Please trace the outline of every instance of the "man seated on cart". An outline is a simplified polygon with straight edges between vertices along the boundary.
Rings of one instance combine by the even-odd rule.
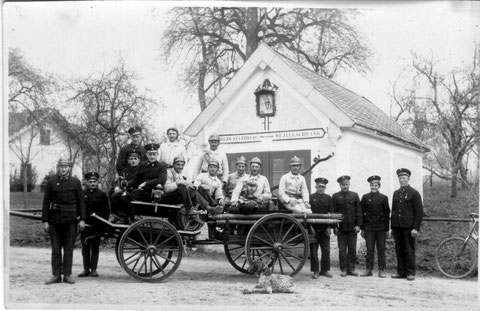
[[[286,209],[295,213],[301,213],[310,214],[312,213],[309,201],[309,194],[305,178],[299,174],[301,167],[301,160],[295,156],[291,159],[290,166],[290,172],[282,176],[279,182],[279,199]]]
[[[223,212],[224,202],[224,196],[222,190],[222,182],[217,176],[219,166],[219,162],[215,160],[209,161],[208,169],[208,173],[201,173],[197,176],[193,185],[194,187],[207,203],[208,205],[207,211],[209,215],[219,214]]]
[[[167,164],[157,161],[159,144],[155,143],[152,143],[145,145],[147,160],[140,163],[134,176],[128,183],[127,188],[129,191],[118,200],[114,200],[112,195],[112,205],[117,204],[116,208],[119,213],[125,215],[131,221],[133,218],[133,210],[130,203],[132,200],[148,202],[152,202],[152,191],[155,189],[162,189],[166,182],[167,168]]]
[[[245,157],[242,156],[237,159],[236,164],[237,171],[231,173],[228,177],[226,189],[226,200],[227,204],[229,204],[231,200],[232,194],[240,178],[242,178],[246,173],[246,161]]]
[[[259,209],[264,208],[270,203],[271,195],[270,186],[266,177],[260,174],[262,163],[258,157],[255,157],[250,160],[250,173],[240,178],[235,188],[232,193],[231,204],[228,213],[234,213],[251,214]]]
[[[184,157],[180,155],[174,158],[173,163],[173,168],[167,169],[167,179],[164,188],[165,195],[162,202],[166,204],[183,204],[187,216],[198,214],[198,209],[193,207],[196,203],[207,210],[208,202],[194,189],[193,185],[183,172],[185,161]]]
[[[141,151],[137,149],[133,149],[128,152],[128,166],[121,171],[119,178],[116,183],[116,186],[111,189],[109,193],[112,204],[112,217],[118,214],[118,206],[122,204],[118,202],[123,199],[131,189],[127,189],[128,183],[131,179],[132,180],[138,168],[139,162],[140,164]]]

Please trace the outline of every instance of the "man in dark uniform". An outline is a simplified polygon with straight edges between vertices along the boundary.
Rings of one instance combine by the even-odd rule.
[[[415,240],[419,232],[423,215],[423,206],[420,193],[409,185],[409,180],[412,172],[405,168],[401,168],[396,171],[399,180],[400,188],[394,192],[392,200],[392,208],[391,223],[392,233],[394,238],[397,261],[397,274],[391,276],[394,278],[406,278],[410,281],[414,281],[416,268],[415,261]]]
[[[142,137],[142,128],[137,126],[136,126],[129,129],[128,132],[130,136],[131,143],[128,144],[120,149],[116,165],[116,170],[119,176],[121,176],[122,172],[128,165],[128,155],[131,150],[138,150],[140,153],[142,161],[147,160],[146,156],[145,148],[141,145]]]
[[[141,153],[138,149],[133,149],[128,151],[128,166],[124,168],[119,176],[119,180],[118,185],[114,187],[111,191],[112,215],[112,221],[116,221],[125,216],[123,211],[130,209],[130,193],[134,190],[128,187],[128,182],[132,180],[136,173],[138,169],[139,162],[140,162]]]
[[[331,228],[326,224],[313,224],[312,226],[315,231],[315,236],[316,242],[311,244],[311,272],[313,272],[312,278],[317,279],[319,275],[325,276],[330,278],[333,276],[329,273],[330,267],[330,242]],[[333,213],[333,205],[331,196],[324,193],[328,182],[327,179],[319,177],[315,179],[316,187],[317,191],[311,195],[309,200],[311,207],[312,213],[322,214]],[[320,270],[319,268],[318,251],[319,245],[321,250],[321,257]]]
[[[48,181],[45,192],[42,211],[42,219],[45,231],[50,233],[52,252],[51,258],[52,272],[53,276],[44,284],[60,283],[62,271],[64,276],[63,281],[69,284],[75,283],[71,276],[72,271],[73,251],[77,230],[77,219],[79,216],[78,229],[81,233],[85,226],[86,213],[85,204],[81,182],[76,178],[71,176],[71,172],[72,162],[60,158],[57,165],[58,174]],[[62,247],[63,249],[63,260],[62,257]]]
[[[360,275],[364,277],[371,276],[374,264],[374,259],[375,243],[377,248],[379,273],[379,277],[383,278],[387,277],[384,271],[386,267],[385,246],[386,235],[389,229],[389,223],[390,209],[387,196],[384,195],[379,192],[381,177],[375,175],[370,177],[366,180],[370,183],[371,192],[364,195],[361,200],[361,204],[363,216],[363,228],[361,235],[365,238],[367,250],[366,261],[366,272]]]
[[[158,154],[159,144],[155,143],[151,143],[146,145],[145,144],[146,153],[148,160],[140,163],[137,171],[133,179],[128,182],[128,187],[135,189],[132,193],[132,199],[147,202],[152,202],[152,189],[162,189],[166,182],[167,176],[167,164],[157,160]]]
[[[94,226],[95,222],[95,219],[90,217],[93,213],[107,220],[108,220],[110,211],[109,203],[107,194],[98,188],[99,173],[95,172],[88,172],[84,177],[87,182],[87,187],[84,191],[84,195],[86,206],[87,223],[89,224],[81,234],[83,265],[84,270],[77,277],[85,277],[89,275],[93,277],[98,277],[97,269],[99,254],[100,238]]]
[[[337,180],[342,191],[333,194],[332,198],[334,210],[335,213],[341,213],[343,217],[338,229],[335,228],[334,233],[337,235],[339,251],[339,259],[341,272],[341,276],[344,277],[348,275],[357,276],[359,274],[355,271],[356,257],[356,251],[357,235],[362,225],[362,211],[358,194],[349,190],[350,184],[350,176],[340,176]]]

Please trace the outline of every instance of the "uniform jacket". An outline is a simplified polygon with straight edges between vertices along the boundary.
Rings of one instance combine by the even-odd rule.
[[[240,178],[237,184],[232,193],[231,202],[234,203],[238,201],[241,194],[247,182],[252,180],[256,182],[257,186],[254,196],[256,199],[265,200],[269,200],[271,197],[271,192],[269,183],[267,178],[262,175],[258,175],[254,176],[247,174]]]
[[[222,183],[220,179],[216,176],[210,176],[209,173],[200,173],[195,180],[193,186],[197,188],[201,185],[203,188],[207,188],[208,189],[211,196],[215,199],[224,199],[224,196],[222,190]]]
[[[168,141],[161,144],[159,151],[159,161],[167,164],[171,166],[173,165],[173,161],[175,157],[179,156],[183,156],[184,159],[187,159],[186,154],[185,148],[178,140],[174,142],[172,142]]]
[[[339,229],[342,231],[353,231],[354,227],[358,226],[362,227],[363,224],[362,211],[359,197],[357,193],[351,191],[345,192],[339,192],[333,194],[332,199],[335,214],[336,213],[341,213],[343,216],[342,222],[339,225]]]
[[[120,176],[125,176],[125,179],[128,181],[132,180],[136,173],[138,169],[139,165],[135,166],[135,167],[128,165],[127,167],[123,169],[119,175]]]
[[[236,171],[228,176],[227,187],[227,196],[230,198],[238,182],[246,173],[244,173],[241,175]]]
[[[148,191],[154,189],[159,183],[164,187],[167,177],[167,166],[165,163],[157,161],[151,162],[147,161],[142,161],[138,166],[137,172],[132,180],[129,181],[128,186],[130,188],[136,188],[145,181],[146,183],[143,189],[144,191]]]
[[[110,207],[108,197],[106,193],[101,190],[97,189],[93,190],[85,189],[84,192],[84,196],[86,207],[87,222],[91,214],[94,213],[101,217],[105,219],[109,218],[110,211]]]
[[[378,192],[374,193],[370,192],[362,196],[361,203],[363,218],[363,225],[362,229],[368,231],[389,231],[389,223],[390,209],[387,196],[384,195]]]
[[[86,220],[86,209],[81,182],[77,178],[69,176],[67,177],[61,177],[57,175],[52,177],[47,183],[43,201],[42,212],[42,222],[61,223],[69,223],[75,221],[78,216],[80,216],[80,220]],[[53,208],[52,204],[54,204],[58,207]]]
[[[418,191],[411,187],[407,186],[395,191],[393,195],[392,204],[391,227],[394,228],[412,228],[420,231],[421,222],[423,217],[423,206],[421,196]]]
[[[333,205],[332,199],[330,195],[324,193],[320,194],[316,192],[316,193],[311,194],[309,199],[311,207],[312,213],[322,214],[333,213],[334,210]],[[330,226],[324,224],[313,224],[313,226],[316,230],[320,230],[325,229]]]
[[[178,173],[173,169],[175,168],[171,168],[167,170],[167,179],[164,188],[165,193],[170,193],[175,191],[179,188],[177,182],[189,182],[188,178],[183,174],[183,172]]]
[[[122,170],[129,166],[128,161],[127,154],[128,156],[129,152],[135,149],[141,152],[141,161],[143,161],[147,160],[145,148],[141,145],[134,145],[130,143],[120,149],[116,165],[116,170],[119,175],[121,175]]]
[[[309,194],[305,178],[301,174],[294,175],[290,172],[285,174],[280,178],[279,185],[279,198],[283,204],[288,204],[292,197],[296,198],[301,197],[304,202],[309,202]]]
[[[193,179],[195,180],[199,173],[208,171],[208,163],[213,160],[218,161],[219,165],[218,173],[219,177],[222,181],[227,182],[228,178],[229,172],[228,160],[225,152],[221,151],[219,147],[215,151],[208,149],[203,152],[199,157],[197,162],[193,170]]]

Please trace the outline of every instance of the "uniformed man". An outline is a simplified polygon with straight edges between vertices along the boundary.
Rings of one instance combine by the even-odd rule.
[[[214,160],[218,162],[219,166],[217,174],[219,178],[223,183],[222,188],[223,189],[227,182],[229,173],[228,161],[225,153],[219,149],[220,139],[218,135],[212,134],[209,138],[209,148],[200,155],[198,160],[193,170],[193,179],[194,181],[200,172],[207,172],[210,161]]]
[[[207,208],[207,212],[209,216],[223,213],[224,209],[224,197],[222,189],[222,183],[218,176],[219,163],[215,160],[211,160],[208,166],[208,173],[201,173],[197,176],[193,185],[198,192],[205,200],[208,203]],[[221,233],[216,229],[214,224],[208,224],[209,239],[214,239]]]
[[[331,229],[329,225],[325,224],[313,224],[312,226],[315,231],[315,243],[311,244],[311,272],[313,272],[312,278],[317,279],[319,275],[331,278],[332,276],[329,271],[330,269],[330,243]],[[326,186],[328,183],[327,179],[320,177],[315,179],[316,186],[315,187],[317,191],[310,195],[311,212],[318,214],[322,214],[333,213],[333,205],[331,196],[325,193]],[[320,266],[319,268],[318,251],[319,245],[321,250],[321,259]]]
[[[131,194],[134,189],[132,187],[128,187],[129,184],[133,179],[138,169],[139,163],[140,163],[141,153],[138,149],[132,149],[128,151],[128,166],[122,170],[121,175],[120,173],[118,184],[112,189],[110,199],[111,199],[112,215],[112,221],[114,222],[118,221],[122,219],[126,216],[126,212],[131,210],[130,206]]]
[[[301,167],[301,160],[295,156],[290,160],[290,172],[281,176],[279,183],[279,198],[285,208],[286,208],[294,213],[303,213],[310,214],[312,213],[309,202],[309,194],[305,178],[299,174]]]
[[[185,207],[186,215],[191,215],[198,214],[198,211],[192,209],[194,203],[199,203],[206,211],[208,204],[198,193],[193,187],[193,185],[189,179],[184,175],[183,170],[186,162],[183,156],[177,156],[173,161],[173,168],[167,169],[167,178],[164,189],[165,195],[163,202],[167,204],[176,204],[181,203]]]
[[[270,202],[271,196],[270,186],[266,177],[260,174],[262,163],[258,157],[253,157],[250,161],[250,174],[247,174],[240,178],[232,193],[231,204],[229,211],[229,213],[235,213],[250,214],[255,212],[255,209],[266,206]],[[253,207],[251,203],[246,204],[246,195],[251,197],[259,203]],[[252,195],[248,193],[247,184],[250,184],[250,188],[253,182],[256,186]]]
[[[132,193],[132,199],[147,202],[152,202],[152,189],[163,189],[167,178],[167,164],[158,161],[158,150],[160,145],[156,143],[145,144],[146,153],[148,160],[140,163],[133,179],[128,183],[128,187],[135,189]]]
[[[415,240],[419,232],[423,215],[423,206],[420,193],[409,185],[411,171],[405,168],[401,168],[396,171],[399,180],[400,188],[394,192],[392,200],[392,208],[391,223],[392,233],[394,238],[397,261],[397,273],[391,278],[407,278],[407,280],[412,281],[415,279],[416,266],[415,261]]]
[[[375,244],[377,248],[379,273],[379,277],[384,278],[388,276],[385,273],[386,266],[385,245],[386,235],[388,234],[389,224],[390,209],[387,196],[383,195],[378,191],[381,186],[381,177],[376,175],[369,177],[366,181],[370,183],[371,192],[362,196],[361,203],[363,218],[362,237],[364,237],[366,241],[367,252],[366,259],[366,271],[360,276],[372,276],[372,272],[374,264],[374,258]]]
[[[224,204],[224,196],[222,190],[222,183],[218,177],[219,162],[215,160],[211,160],[208,166],[208,173],[201,173],[197,176],[193,185],[194,187],[207,202],[209,207],[207,211],[209,215],[219,214],[223,212]]]
[[[99,256],[99,248],[101,239],[94,225],[96,220],[90,216],[94,213],[108,221],[110,210],[109,203],[107,194],[98,188],[99,173],[95,172],[88,172],[84,177],[87,182],[87,186],[84,191],[84,195],[86,206],[87,224],[89,224],[81,234],[83,265],[84,270],[77,277],[85,277],[87,276],[98,277],[97,269]]]
[[[182,156],[186,161],[186,151],[184,146],[180,143],[178,139],[179,135],[178,129],[172,127],[167,130],[168,141],[161,144],[159,152],[159,162],[163,162],[172,167],[173,165],[174,158],[178,156]]]
[[[237,159],[236,164],[237,171],[232,173],[228,176],[226,194],[226,198],[227,202],[230,202],[233,191],[239,179],[243,177],[246,173],[246,161],[245,157],[242,156]]]
[[[343,218],[338,227],[334,229],[334,232],[337,236],[339,251],[339,260],[342,278],[348,275],[357,276],[359,274],[355,271],[356,257],[356,251],[357,235],[362,225],[362,211],[358,194],[349,190],[350,186],[350,176],[345,175],[338,178],[337,180],[342,190],[332,195],[333,208],[335,213],[341,213]]]
[[[50,237],[52,250],[51,261],[53,276],[46,283],[47,285],[62,282],[61,275],[63,270],[63,282],[70,284],[76,283],[71,276],[72,271],[73,251],[77,230],[77,220],[79,217],[78,229],[81,233],[85,226],[86,212],[82,186],[80,181],[76,178],[71,176],[71,168],[73,164],[71,161],[60,158],[57,165],[57,175],[50,179],[47,184],[43,201],[42,214],[42,219],[45,231],[50,233]],[[63,249],[63,259],[62,256],[62,247]]]
[[[132,180],[138,168],[139,162],[140,164],[141,153],[138,149],[133,149],[128,152],[127,156],[128,160],[128,167],[124,168],[119,176],[119,178],[116,183],[115,187],[112,188],[110,192],[110,196],[118,192],[122,192],[127,191],[126,187],[127,187],[129,181]],[[116,210],[111,211],[116,214]]]
[[[116,165],[116,170],[119,176],[121,176],[122,172],[128,165],[128,155],[131,150],[137,150],[140,152],[142,161],[147,160],[145,154],[145,148],[141,145],[142,137],[142,128],[138,126],[134,126],[129,129],[128,132],[129,133],[131,142],[125,146],[120,149]]]

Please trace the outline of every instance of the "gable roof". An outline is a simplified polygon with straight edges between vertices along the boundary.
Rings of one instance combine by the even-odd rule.
[[[342,121],[338,125],[342,128],[356,128],[364,132],[371,133],[381,136],[387,137],[403,144],[426,152],[430,149],[420,140],[401,126],[379,108],[364,97],[353,92],[301,65],[274,50],[262,42],[255,51],[235,75],[224,87],[210,103],[196,118],[188,127],[184,132],[188,135],[197,135],[199,130],[209,123],[209,122],[222,108],[225,102],[223,93],[228,89],[237,87],[241,87],[242,83],[236,79],[243,79],[253,72],[259,63],[264,61],[274,67],[278,67],[272,64],[280,62],[287,70],[292,70],[292,74],[298,77],[302,84],[306,82],[314,89],[329,101],[342,117],[343,120],[352,120],[347,122]],[[313,101],[312,104],[317,105]]]
[[[85,148],[88,153],[95,155],[95,151],[91,145],[79,139],[79,134],[81,133],[81,129],[77,126],[67,121],[63,115],[56,109],[52,108],[43,108],[32,111],[26,110],[16,113],[9,113],[9,122],[8,126],[9,136],[9,141],[22,134],[25,130],[29,129],[32,124],[37,124],[38,126],[47,121],[56,123],[68,137],[84,148]]]
[[[401,126],[374,104],[364,97],[357,94],[320,75],[282,55],[272,50],[272,51],[278,55],[294,70],[302,77],[308,81],[311,85],[326,97],[336,106],[344,112],[354,123],[354,127],[358,126],[367,130],[373,131],[380,135],[384,135],[414,146],[427,151],[430,149],[420,140]]]

